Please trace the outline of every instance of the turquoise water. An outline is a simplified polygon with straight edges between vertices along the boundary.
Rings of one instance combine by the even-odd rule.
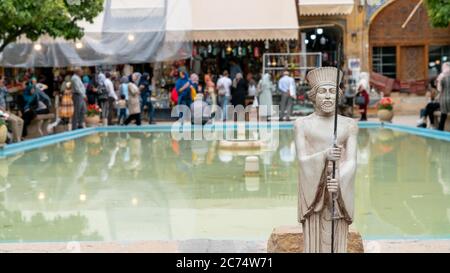
[[[0,160],[0,242],[99,241],[214,239],[266,240],[275,226],[296,225],[297,171],[292,131],[280,131],[280,141],[272,143],[263,149],[243,152],[221,150],[219,142],[193,141],[174,141],[169,133],[99,134],[43,148]],[[356,187],[356,201],[355,226],[366,238],[450,238],[450,143],[396,132],[386,129],[361,129],[359,137],[358,168]],[[260,177],[245,177],[245,156],[256,155],[260,161]]]

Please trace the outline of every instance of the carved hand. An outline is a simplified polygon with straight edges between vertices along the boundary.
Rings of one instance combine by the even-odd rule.
[[[339,188],[339,184],[338,179],[334,179],[330,176],[328,176],[327,179],[327,186],[328,192],[333,193],[337,193]]]
[[[326,156],[327,160],[332,161],[339,161],[341,159],[342,155],[342,146],[340,146],[336,148],[329,148],[326,152]]]

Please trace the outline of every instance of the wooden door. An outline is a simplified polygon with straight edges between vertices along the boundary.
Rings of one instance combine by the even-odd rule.
[[[427,76],[425,68],[425,63],[426,59],[425,52],[425,46],[404,46],[400,48],[400,63],[398,68],[399,74],[399,79],[402,81],[418,81],[426,79]]]

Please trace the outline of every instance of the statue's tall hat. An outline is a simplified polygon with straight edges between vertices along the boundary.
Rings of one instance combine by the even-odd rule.
[[[320,86],[325,85],[329,85],[336,86],[336,81],[338,74],[338,69],[334,67],[323,67],[312,70],[308,73],[306,77],[311,89],[308,93],[309,100],[315,101],[317,90]],[[341,70],[339,74],[340,78],[341,83],[343,78],[343,73]],[[343,90],[339,90],[341,95]]]
[[[313,90],[318,88],[320,85],[327,84],[336,85],[337,73],[337,68],[333,67],[323,67],[312,70],[308,73],[306,78],[308,82]],[[341,82],[343,78],[343,74],[341,70],[340,72],[340,80]]]

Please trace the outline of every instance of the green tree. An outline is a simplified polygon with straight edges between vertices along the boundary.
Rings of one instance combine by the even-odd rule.
[[[9,44],[16,41],[22,35],[35,42],[41,36],[46,34],[54,38],[58,37],[62,37],[68,40],[73,40],[81,38],[84,34],[83,29],[78,26],[77,22],[84,20],[92,23],[93,19],[102,11],[104,0],[0,0],[0,53]]]
[[[433,27],[439,27],[443,28],[448,27],[448,26],[450,22],[450,1],[446,0],[426,0],[425,2],[428,10],[428,14],[432,23]]]

